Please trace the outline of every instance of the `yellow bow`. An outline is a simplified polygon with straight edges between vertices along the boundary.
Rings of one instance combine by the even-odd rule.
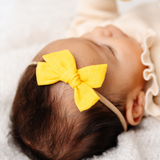
[[[59,81],[62,81],[69,84],[74,90],[74,96],[75,102],[80,111],[83,111],[88,109],[92,106],[100,99],[99,97],[92,88],[98,88],[102,85],[105,78],[105,76],[107,68],[107,64],[94,65],[85,67],[77,70],[75,60],[73,56],[70,52],[69,50],[63,50],[61,51],[52,53],[44,55],[43,58],[46,62],[38,62],[37,68],[36,69],[36,73],[37,81],[38,85],[48,85],[53,84]]]

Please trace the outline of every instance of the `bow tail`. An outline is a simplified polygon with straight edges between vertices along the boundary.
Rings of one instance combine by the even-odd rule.
[[[92,106],[100,99],[99,97],[91,87],[84,83],[81,83],[79,86],[75,87],[74,92],[74,96],[75,102],[78,107],[78,108],[81,112],[88,109]]]

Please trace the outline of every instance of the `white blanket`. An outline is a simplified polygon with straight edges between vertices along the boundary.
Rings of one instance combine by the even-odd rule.
[[[74,17],[77,0],[15,0],[0,0],[0,160],[29,160],[26,156],[19,152],[17,148],[9,145],[8,143],[9,123],[10,125],[9,116],[11,107],[13,99],[15,94],[18,81],[24,70],[32,59],[44,46],[50,42],[63,37],[65,32],[69,26],[71,21]],[[151,117],[148,117],[143,119],[140,125],[134,129],[122,134],[118,138],[118,147],[110,149],[111,150],[105,152],[102,156],[92,158],[92,160],[154,160],[160,160],[160,122],[156,120]],[[126,11],[129,8],[125,8]]]

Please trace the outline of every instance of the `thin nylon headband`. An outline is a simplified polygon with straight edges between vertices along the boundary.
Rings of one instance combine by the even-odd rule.
[[[95,91],[98,95],[100,97],[100,101],[105,105],[112,111],[116,114],[120,121],[123,127],[124,131],[127,131],[127,123],[124,117],[121,112],[116,108],[118,107],[116,107],[109,101],[103,96],[99,93],[96,91]]]
[[[120,111],[109,101],[103,96],[99,93],[96,91],[95,91],[100,98],[100,100],[105,106],[106,104],[106,108],[107,107],[116,114],[120,121],[123,127],[124,131],[127,131],[127,123],[124,117]],[[38,63],[39,62],[34,62],[36,61],[32,62],[28,65],[37,65]]]

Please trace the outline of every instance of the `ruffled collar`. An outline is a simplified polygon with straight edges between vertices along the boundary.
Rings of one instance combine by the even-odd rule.
[[[143,64],[144,65],[148,67],[143,71],[143,78],[147,81],[145,87],[145,115],[149,115],[156,116],[160,115],[160,109],[153,100],[153,97],[158,95],[159,91],[159,85],[158,87],[157,77],[155,72],[155,68],[153,63],[151,59],[151,54],[150,49],[155,41],[156,34],[152,29],[148,29],[146,33],[142,35],[143,39],[143,42],[141,44],[143,51],[142,55],[141,56],[141,60]]]

